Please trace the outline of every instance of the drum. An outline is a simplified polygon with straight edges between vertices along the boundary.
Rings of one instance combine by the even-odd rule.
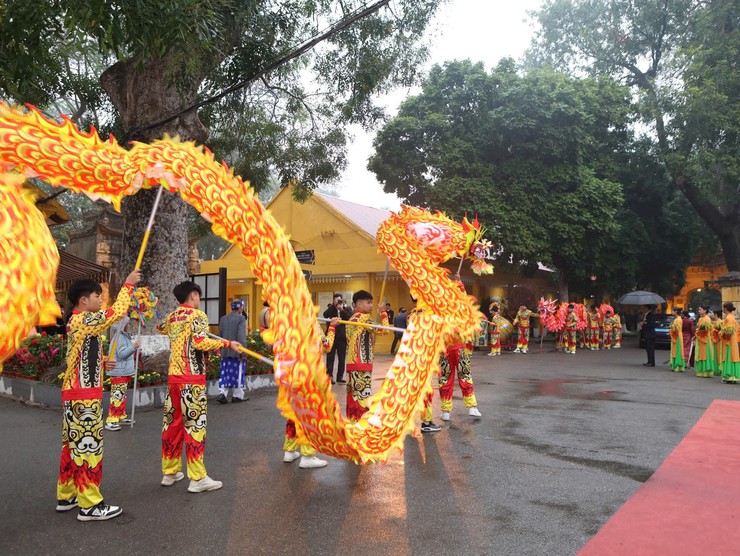
[[[514,328],[511,322],[503,318],[499,318],[499,324],[498,328],[500,335],[500,341],[502,346],[507,346],[511,343],[513,336],[514,332]]]

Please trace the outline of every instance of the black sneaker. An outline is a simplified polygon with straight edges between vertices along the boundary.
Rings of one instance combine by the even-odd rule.
[[[78,506],[78,501],[76,496],[71,499],[67,500],[57,500],[56,512],[65,512],[73,509]]]
[[[347,382],[347,381],[343,379],[339,379],[335,382],[339,384],[346,384]]]
[[[218,403],[222,404],[226,404],[229,402],[224,394],[220,394],[217,399]]]
[[[421,423],[421,432],[423,433],[434,432],[438,432],[441,430],[441,426],[440,426],[436,424],[431,421],[426,421]]]
[[[122,509],[117,506],[108,505],[101,501],[100,503],[95,506],[86,509],[80,508],[77,518],[80,521],[101,521],[114,518],[122,514]]]
[[[247,396],[243,397],[245,398],[232,397],[232,403],[240,403],[248,400],[250,398]]]

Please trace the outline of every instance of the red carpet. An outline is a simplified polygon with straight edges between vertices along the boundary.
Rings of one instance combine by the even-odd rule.
[[[579,553],[580,556],[630,555],[740,555],[740,402],[718,400],[713,402],[695,426],[644,485],[639,488]]]

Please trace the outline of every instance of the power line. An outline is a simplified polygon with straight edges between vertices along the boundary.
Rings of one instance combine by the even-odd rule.
[[[377,11],[381,8],[390,3],[390,0],[381,0],[368,6],[341,20],[324,32],[308,40],[289,53],[275,60],[259,71],[232,85],[217,94],[189,106],[166,118],[155,123],[133,129],[127,132],[120,143],[126,143],[133,135],[148,131],[171,122],[182,116],[218,101],[230,94],[248,86],[264,75],[300,56],[321,42],[350,26],[357,21]]]

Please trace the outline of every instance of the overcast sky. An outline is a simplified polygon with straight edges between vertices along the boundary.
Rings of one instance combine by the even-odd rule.
[[[482,61],[488,70],[504,57],[509,56],[520,59],[533,37],[533,29],[526,13],[539,7],[542,0],[520,0],[513,2],[502,0],[451,0],[441,8],[431,26],[431,56],[427,66],[427,71],[433,64],[455,59],[470,59],[475,62]],[[400,203],[396,196],[384,193],[381,185],[366,168],[367,160],[372,153],[372,142],[374,135],[363,132],[360,128],[350,128],[355,137],[348,153],[348,166],[337,186],[337,195],[344,199],[366,205],[394,210],[399,209]],[[396,114],[399,103],[409,95],[414,94],[418,90],[400,90],[383,101],[390,115]]]

